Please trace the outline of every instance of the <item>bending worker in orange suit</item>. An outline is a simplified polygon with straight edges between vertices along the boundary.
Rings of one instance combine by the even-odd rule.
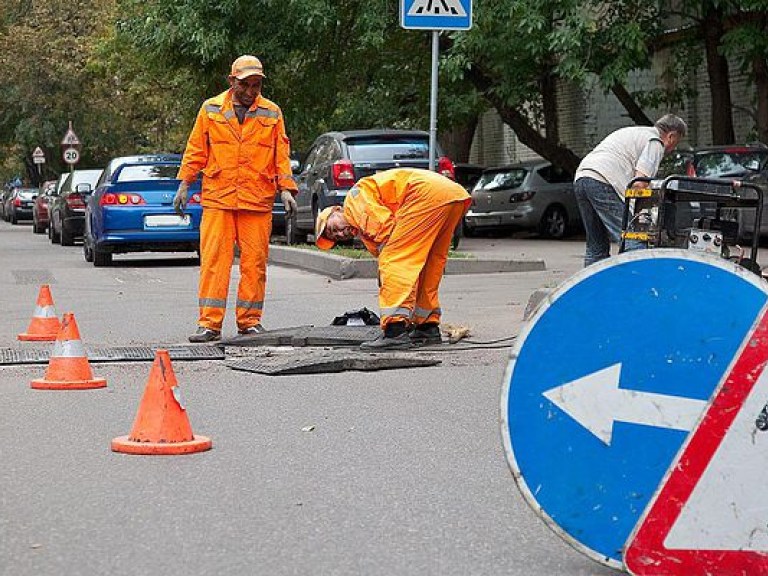
[[[441,342],[439,326],[441,315],[438,293],[454,231],[469,206],[470,197],[463,187],[448,178],[428,170],[399,168],[382,172],[363,178],[348,192],[343,205],[325,208],[318,216],[315,229],[316,245],[322,249],[330,249],[336,242],[359,237],[374,256],[378,256],[379,278],[379,299],[382,333],[376,340],[363,343],[361,347],[368,350],[409,348],[414,344]]]
[[[276,191],[280,190],[287,217],[296,209],[295,195],[297,191],[290,167],[290,147],[280,107],[261,95],[263,72],[262,63],[255,56],[241,56],[232,64],[228,90],[204,102],[200,109],[186,147],[178,177],[181,182],[173,202],[177,212],[182,213],[187,201],[188,187],[202,170],[202,219],[200,233],[199,325],[196,333],[189,337],[190,342],[206,342],[219,339],[225,314],[235,242],[240,248],[240,277],[236,306],[236,318],[239,335],[262,332],[261,320],[265,293],[267,256],[272,223],[272,208]]]

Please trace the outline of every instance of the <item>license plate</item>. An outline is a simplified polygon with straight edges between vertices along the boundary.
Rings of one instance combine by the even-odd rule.
[[[186,214],[183,217],[175,214],[161,214],[159,215],[149,215],[145,216],[144,221],[145,227],[149,228],[172,227],[191,227],[191,219],[190,215]]]

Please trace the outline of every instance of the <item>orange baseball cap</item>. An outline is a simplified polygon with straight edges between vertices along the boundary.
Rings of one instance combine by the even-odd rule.
[[[242,80],[250,76],[256,75],[264,78],[263,67],[259,59],[254,56],[248,55],[244,55],[237,58],[232,64],[231,71],[231,75],[237,79]]]
[[[326,227],[329,216],[334,212],[341,209],[339,206],[331,206],[322,210],[318,215],[315,228],[315,243],[318,248],[322,250],[327,250],[331,248],[335,245],[335,241],[323,235]]]

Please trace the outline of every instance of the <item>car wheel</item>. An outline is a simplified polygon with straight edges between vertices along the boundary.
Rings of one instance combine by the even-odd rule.
[[[112,253],[99,250],[96,246],[93,249],[93,265],[96,267],[104,267],[112,265]]]
[[[85,261],[91,263],[94,261],[94,252],[87,240],[84,240],[83,247],[83,252]]]
[[[74,236],[72,232],[68,229],[66,225],[62,223],[60,235],[61,246],[74,246]]]
[[[547,208],[544,213],[539,224],[539,232],[541,236],[554,239],[561,239],[566,236],[568,221],[567,215],[564,209],[560,206],[555,205]]]
[[[297,223],[296,214],[292,214],[291,216],[286,218],[285,223],[285,229],[286,245],[295,245],[299,243],[299,236],[297,228]]]
[[[43,234],[45,231],[45,227],[40,225],[40,224],[38,220],[33,218],[33,225],[32,229],[34,234]]]
[[[51,233],[50,237],[53,244],[59,244],[61,241],[60,233],[57,230],[54,221],[52,221],[51,224]]]
[[[13,225],[17,225],[18,223],[18,219],[15,210],[11,212],[10,219],[10,223]]]
[[[467,225],[465,221],[462,226],[462,233],[464,237],[471,238],[476,236],[477,234],[475,227]]]

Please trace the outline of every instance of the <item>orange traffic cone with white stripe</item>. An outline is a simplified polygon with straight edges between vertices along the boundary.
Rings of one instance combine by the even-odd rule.
[[[61,325],[55,310],[49,286],[48,284],[43,284],[40,288],[34,313],[26,332],[17,335],[17,339],[21,341],[55,341]]]
[[[130,435],[114,438],[111,443],[111,449],[116,452],[147,455],[172,455],[199,452],[210,449],[213,443],[208,437],[194,435],[185,408],[182,403],[176,377],[172,367],[168,350],[157,350],[155,358],[143,396]]]
[[[102,388],[106,386],[106,380],[102,378],[94,378],[88,359],[83,346],[73,313],[64,313],[60,327],[44,378],[31,381],[31,387],[35,389],[53,389],[58,390]]]

